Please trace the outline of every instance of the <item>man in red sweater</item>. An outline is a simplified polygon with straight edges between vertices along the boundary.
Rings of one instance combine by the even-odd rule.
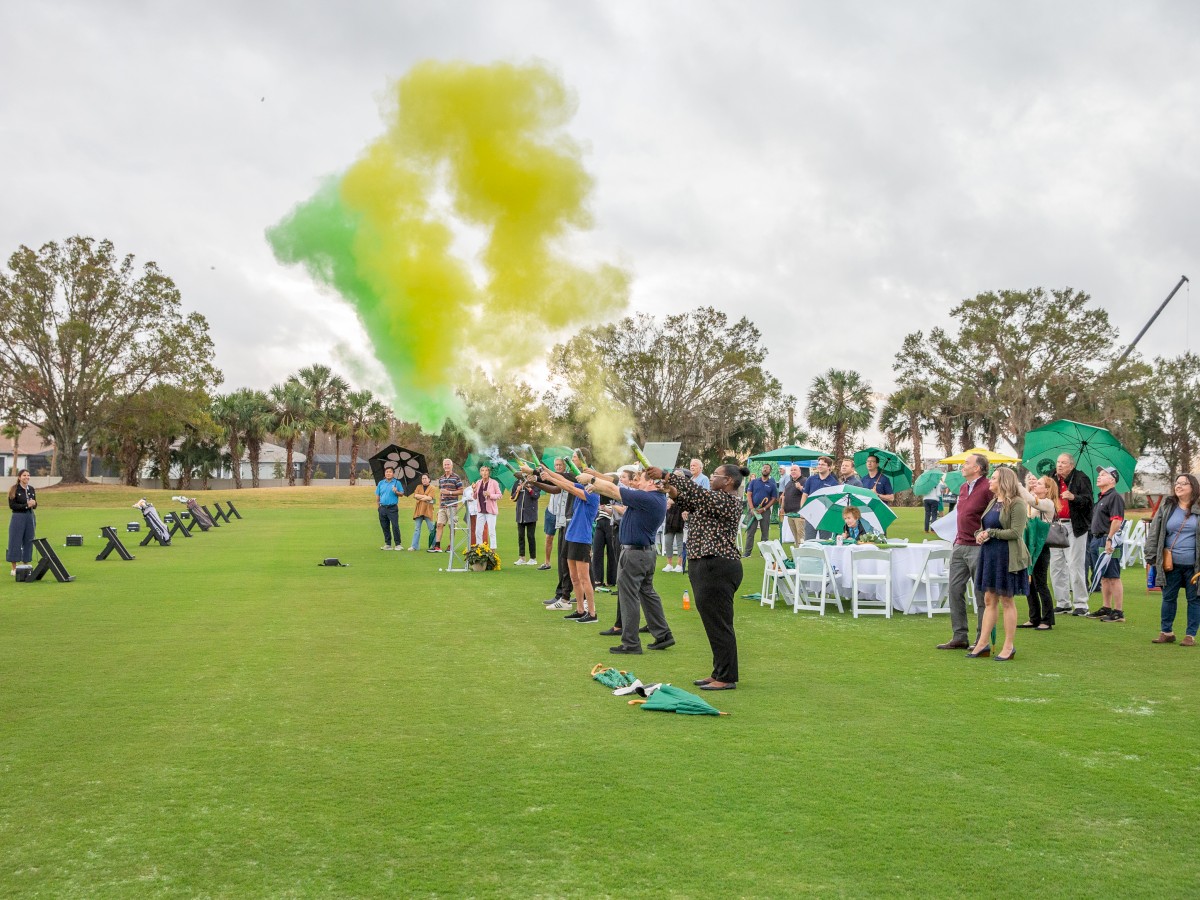
[[[982,514],[993,497],[987,477],[988,461],[982,454],[971,454],[961,466],[961,471],[966,480],[960,489],[957,505],[957,533],[949,565],[949,603],[953,634],[949,642],[937,645],[937,649],[945,650],[966,649],[973,645],[968,642],[968,617],[966,607],[967,584],[974,579],[981,551],[974,536],[980,530]]]

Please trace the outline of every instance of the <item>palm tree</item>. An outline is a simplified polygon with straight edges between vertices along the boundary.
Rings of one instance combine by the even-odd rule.
[[[832,369],[814,378],[808,394],[807,418],[813,428],[828,432],[832,439],[834,459],[844,458],[846,445],[851,442],[856,434],[869,427],[873,418],[872,388],[857,372]]]
[[[923,471],[922,445],[924,433],[935,428],[937,400],[933,393],[925,384],[913,381],[891,394],[880,413],[879,423],[881,430],[897,443],[906,436],[911,444],[915,473]]]
[[[295,472],[293,462],[294,448],[297,438],[311,427],[309,416],[311,406],[308,392],[298,380],[290,379],[282,384],[275,385],[269,390],[270,416],[269,431],[283,441],[286,452],[286,475],[289,486],[295,486]]]
[[[218,396],[213,402],[211,413],[214,420],[221,430],[223,438],[228,445],[232,475],[236,489],[242,489],[242,484],[240,468],[241,452],[240,438],[244,428],[243,407],[239,400],[238,392]]]
[[[272,418],[272,406],[269,397],[262,390],[242,389],[234,393],[240,408],[240,416],[243,430],[242,435],[246,445],[248,461],[251,469],[251,487],[256,488],[260,487],[259,466],[262,444],[270,430]],[[235,462],[240,471],[240,459]]]
[[[387,435],[390,423],[390,411],[367,390],[350,392],[346,397],[347,423],[351,445],[351,460],[350,485],[356,484],[358,455],[361,443],[366,440],[378,441]]]
[[[311,484],[315,463],[316,441],[318,432],[330,430],[334,421],[333,412],[349,390],[349,385],[342,377],[335,375],[328,366],[316,364],[299,370],[296,379],[307,389],[311,410],[309,418],[307,449],[303,483],[307,486]]]

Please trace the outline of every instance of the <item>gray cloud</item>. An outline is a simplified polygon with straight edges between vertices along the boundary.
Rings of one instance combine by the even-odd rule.
[[[1128,340],[1183,271],[1195,275],[1199,79],[1194,70],[1200,10],[1186,3],[622,3],[252,4],[41,3],[0,12],[0,140],[8,164],[0,172],[0,253],[80,232],[112,238],[121,250],[158,261],[179,283],[187,305],[208,315],[229,385],[267,385],[308,362],[343,360],[366,347],[346,307],[274,262],[261,234],[326,175],[345,167],[380,128],[377,103],[388,82],[422,59],[544,60],[558,69],[580,98],[572,133],[584,144],[595,180],[595,231],[575,242],[586,255],[622,259],[635,273],[634,308],[666,313],[706,304],[752,317],[765,333],[772,369],[801,398],[814,375],[830,366],[855,366],[882,390],[891,384],[893,357],[905,332],[946,324],[954,302],[983,290],[1068,285],[1091,292]],[[1143,342],[1145,353],[1174,355],[1191,346],[1187,292]]]

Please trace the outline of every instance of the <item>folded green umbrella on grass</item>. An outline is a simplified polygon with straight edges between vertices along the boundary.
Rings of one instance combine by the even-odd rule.
[[[632,684],[637,680],[635,675],[630,672],[621,672],[614,668],[603,668],[598,663],[592,672],[592,678],[609,688],[614,689],[626,687]]]
[[[678,713],[688,715],[723,715],[720,711],[698,696],[669,684],[663,684],[641,704],[643,709]]]

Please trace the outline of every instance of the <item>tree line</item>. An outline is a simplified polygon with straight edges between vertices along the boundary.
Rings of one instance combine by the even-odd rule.
[[[206,318],[183,311],[177,286],[155,265],[117,254],[111,242],[77,237],[17,250],[0,273],[0,409],[5,435],[32,424],[55,443],[60,474],[66,482],[85,480],[79,462],[83,448],[109,461],[134,485],[147,465],[166,488],[174,471],[182,488],[227,466],[241,488],[240,459],[249,459],[252,486],[258,486],[260,449],[267,440],[284,447],[288,484],[296,483],[294,453],[304,453],[303,484],[316,477],[315,450],[320,435],[333,441],[336,459],[348,448],[353,480],[364,448],[389,439],[434,458],[465,459],[470,451],[556,445],[589,446],[605,428],[639,442],[681,440],[683,457],[700,457],[707,467],[787,444],[814,446],[839,457],[853,451],[873,424],[917,472],[926,467],[921,444],[931,436],[946,455],[977,444],[994,447],[1002,438],[1021,452],[1026,431],[1059,417],[1105,424],[1137,455],[1157,449],[1172,473],[1190,469],[1200,390],[1200,358],[1193,354],[1146,363],[1134,356],[1124,361],[1107,315],[1085,293],[1071,289],[986,292],[961,302],[948,315],[949,326],[906,334],[893,361],[897,389],[882,396],[855,370],[831,369],[812,377],[803,408],[770,371],[761,332],[753,322],[708,307],[658,318],[642,313],[582,331],[548,352],[547,378],[536,385],[503,373],[467,372],[457,390],[461,412],[434,434],[399,418],[382,400],[319,363],[304,367],[267,389],[243,388],[222,394]],[[597,454],[602,464],[618,464],[624,439],[619,435]]]

